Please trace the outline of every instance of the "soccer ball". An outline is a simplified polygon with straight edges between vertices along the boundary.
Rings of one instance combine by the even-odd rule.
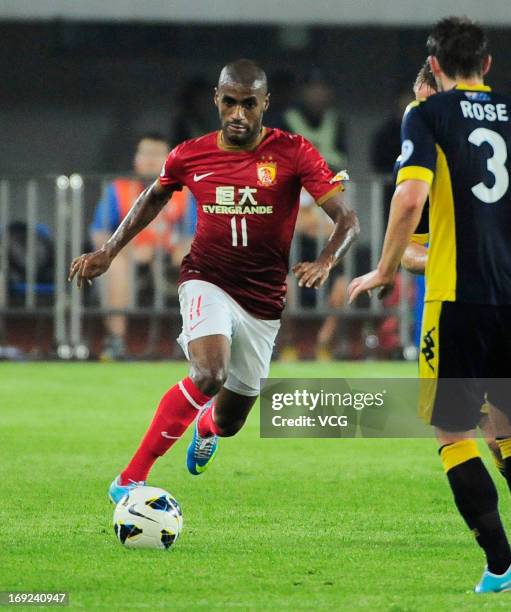
[[[173,545],[181,532],[183,524],[182,512],[179,504],[171,494],[161,488],[146,486],[134,488],[120,500],[115,509],[113,517],[113,527],[118,540],[127,548],[144,548],[167,549]]]

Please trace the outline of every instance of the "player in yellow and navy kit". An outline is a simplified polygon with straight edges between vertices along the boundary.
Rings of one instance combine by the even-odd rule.
[[[429,195],[429,252],[426,270],[426,299],[420,360],[420,377],[432,380],[429,396],[421,405],[422,414],[434,427],[440,446],[439,451],[458,509],[486,554],[487,566],[476,592],[499,592],[511,589],[511,551],[499,514],[496,488],[482,461],[474,438],[482,404],[487,397],[507,476],[511,476],[511,399],[502,380],[511,378],[511,190],[509,185],[511,141],[511,100],[494,92],[482,82],[491,65],[485,34],[480,27],[467,19],[447,18],[436,25],[428,40],[429,61],[440,92],[410,109],[403,120],[401,161],[382,256],[376,270],[353,280],[348,289],[351,302],[362,292],[381,286],[383,295],[391,286],[401,259]]]
[[[428,254],[429,232],[429,201],[426,201],[419,223],[412,236],[401,261],[402,267],[414,274],[421,283],[417,285],[417,294],[415,312],[418,321],[419,331],[424,307],[424,293],[422,289],[424,285],[424,277]],[[491,452],[495,465],[506,481],[511,491],[511,476],[506,474],[505,466],[488,413],[489,406],[485,401],[480,413],[479,427]],[[413,89],[416,99],[422,102],[437,92],[437,86],[428,61],[427,60],[420,70],[416,78]],[[396,162],[394,179],[396,182],[401,160],[401,155]],[[428,350],[427,346],[423,346],[423,350]]]

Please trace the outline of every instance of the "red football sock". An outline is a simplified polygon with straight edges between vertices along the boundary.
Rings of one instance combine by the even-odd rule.
[[[137,481],[146,480],[149,472],[156,459],[163,454],[179,439],[196,416],[199,409],[211,399],[197,388],[191,379],[187,377],[167,391],[161,400],[150,425],[137,451],[126,468],[121,474],[120,484],[127,484],[130,480]]]
[[[221,431],[215,423],[214,420],[213,415],[214,403],[204,412],[198,424],[198,432],[200,436],[205,437],[210,437],[214,435],[221,435]]]

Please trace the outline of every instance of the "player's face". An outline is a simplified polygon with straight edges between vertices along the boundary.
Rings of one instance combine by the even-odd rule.
[[[263,90],[247,87],[237,84],[222,84],[215,92],[215,103],[218,109],[224,141],[231,145],[242,146],[249,145],[256,140],[261,131],[263,115],[269,104],[269,97]]]
[[[168,145],[162,141],[147,139],[142,139],[138,145],[134,160],[134,167],[136,174],[143,177],[154,178],[159,174],[168,154],[169,150]]]

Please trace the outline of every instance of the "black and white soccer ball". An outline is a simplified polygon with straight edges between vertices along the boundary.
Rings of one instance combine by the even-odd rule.
[[[161,488],[146,486],[141,486],[133,489],[119,501],[114,511],[113,520],[114,531],[120,543],[129,548],[141,548],[168,549],[175,543],[183,527],[183,521],[182,512],[179,504],[171,494]]]

